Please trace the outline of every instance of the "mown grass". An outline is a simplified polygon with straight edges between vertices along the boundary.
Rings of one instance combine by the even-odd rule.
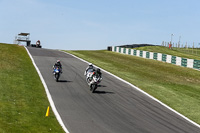
[[[57,132],[61,133],[64,132],[63,130],[57,121],[51,110],[49,117],[45,117],[46,111],[49,104],[44,88],[36,71],[24,47],[16,45],[4,44],[0,44],[0,133],[37,133],[53,132],[53,133]]]
[[[199,107],[200,99],[200,73],[199,71],[170,64],[153,60],[150,60],[134,56],[126,55],[108,51],[101,50],[99,51],[66,51],[73,54],[90,62],[118,76],[135,85],[143,90],[161,101],[179,112],[194,121],[200,124],[200,105]]]
[[[158,46],[144,46],[146,47],[142,47],[134,48],[134,49],[146,51],[153,52],[161,53],[170,55],[177,56],[185,58],[194,59],[200,60],[200,49],[195,49],[187,48],[189,49],[181,48],[175,48],[169,49],[168,47]]]

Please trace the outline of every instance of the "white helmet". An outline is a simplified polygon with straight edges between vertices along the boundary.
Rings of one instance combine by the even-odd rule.
[[[89,63],[89,66],[93,66],[93,64],[91,63]]]
[[[58,63],[60,63],[60,60],[55,61]]]

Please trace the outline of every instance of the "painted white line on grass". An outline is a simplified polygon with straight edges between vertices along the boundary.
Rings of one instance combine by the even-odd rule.
[[[28,49],[24,46],[28,54],[31,59],[34,66],[41,80],[44,87],[49,101],[52,109],[58,121],[63,129],[66,133],[70,133],[69,132],[65,126],[58,112],[57,111],[57,110],[53,101],[51,95],[47,86],[40,71],[37,66],[33,58]]]
[[[200,128],[200,125],[195,122],[191,120],[185,116],[181,114],[167,105],[163,103],[154,97],[144,91],[132,84],[128,82],[113,74],[95,65],[94,66],[99,68],[108,74],[118,79],[131,86],[135,89],[141,92],[155,101],[159,103],[173,112],[180,116],[186,120],[199,128]],[[89,64],[89,62],[82,59],[72,54],[68,53],[64,51],[61,51],[72,56],[84,62]]]

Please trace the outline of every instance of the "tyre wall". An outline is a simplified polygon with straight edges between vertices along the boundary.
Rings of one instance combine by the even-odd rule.
[[[180,57],[176,56],[169,55],[160,53],[156,53],[147,51],[135,50],[136,49],[125,48],[114,46],[112,48],[113,53],[114,52],[115,52],[129,55],[141,57],[143,58],[156,60],[168,63],[174,64],[179,66],[191,68],[200,70],[200,60],[190,59]]]

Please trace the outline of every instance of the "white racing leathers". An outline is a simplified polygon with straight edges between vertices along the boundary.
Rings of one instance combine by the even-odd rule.
[[[86,81],[90,88],[90,92],[91,90],[93,94],[97,88],[98,84],[100,83],[102,79],[101,76],[98,76],[94,74],[94,71],[96,70],[92,69],[87,69],[89,70],[85,69],[88,71],[85,71],[86,79]]]
[[[90,69],[90,71],[95,71],[95,68],[92,66],[88,66],[85,71],[84,73],[85,77],[87,73]]]

